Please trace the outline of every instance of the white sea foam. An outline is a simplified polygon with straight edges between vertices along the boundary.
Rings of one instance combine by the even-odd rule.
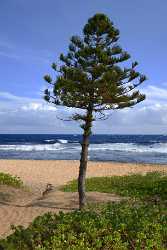
[[[63,144],[69,143],[68,142],[68,140],[62,139],[58,139],[59,142]]]
[[[11,151],[52,151],[63,150],[64,148],[60,143],[57,143],[53,144],[43,144],[27,145],[0,145],[0,150]]]
[[[160,143],[148,145],[144,145],[132,143],[108,143],[104,144],[91,144],[90,147],[90,151],[120,151],[129,152],[150,153],[162,153],[167,154],[167,143]]]
[[[46,140],[43,141],[47,142],[54,142],[56,140],[52,139],[48,140],[50,139]]]
[[[90,146],[89,150],[92,151],[100,151],[98,152],[105,151],[113,151],[141,153],[158,153],[167,154],[167,143],[159,143],[148,145],[144,145],[132,143],[106,143],[104,144],[90,144]],[[24,145],[26,144],[20,145],[0,145],[0,151],[50,151],[58,151],[69,152],[75,152],[81,150],[81,147],[79,143],[72,143],[68,144],[67,140],[62,140],[64,141],[60,143],[48,144],[36,144]]]

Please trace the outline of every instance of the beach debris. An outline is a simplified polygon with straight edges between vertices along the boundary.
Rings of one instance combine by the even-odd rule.
[[[52,184],[48,183],[47,184],[45,189],[42,193],[42,196],[44,196],[48,194],[49,192],[53,191],[54,188]]]

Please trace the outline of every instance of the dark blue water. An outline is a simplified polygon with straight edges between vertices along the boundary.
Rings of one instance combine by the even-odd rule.
[[[167,135],[94,135],[90,137],[89,159],[95,161],[108,161],[129,162],[152,163],[167,164]],[[80,159],[80,154],[81,146],[80,144],[82,139],[82,135],[0,135],[0,158],[3,159],[68,159]]]

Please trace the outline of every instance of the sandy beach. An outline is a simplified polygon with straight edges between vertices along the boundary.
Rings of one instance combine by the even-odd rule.
[[[77,208],[78,205],[77,200],[77,193],[64,193],[57,190],[59,186],[68,182],[69,181],[77,178],[78,172],[79,161],[73,161],[65,160],[67,161],[39,160],[0,160],[0,172],[10,173],[10,174],[19,176],[23,181],[25,185],[29,187],[30,191],[28,192],[21,190],[16,190],[12,188],[4,187],[1,188],[0,193],[10,192],[12,195],[11,199],[7,201],[0,200],[0,237],[3,237],[7,235],[11,232],[10,227],[11,224],[19,225],[20,224],[26,226],[37,216],[49,211],[58,212],[61,210],[65,211],[69,211]],[[88,165],[87,177],[96,176],[101,176],[124,175],[135,173],[141,173],[143,174],[150,171],[160,171],[167,172],[167,165],[132,164],[105,162],[89,162]],[[90,193],[88,195],[88,201],[115,201],[120,200],[120,197],[109,194]],[[45,197],[42,197],[42,192],[45,190],[47,183],[51,183],[54,187],[53,191]]]

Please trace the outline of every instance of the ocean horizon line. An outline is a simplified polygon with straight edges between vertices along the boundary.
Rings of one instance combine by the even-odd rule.
[[[109,136],[116,135],[114,136],[120,135],[131,136],[135,135],[133,136],[167,136],[167,133],[163,134],[149,133],[140,133],[142,134],[136,133],[92,133],[91,136],[98,135],[105,135]],[[82,133],[0,133],[0,137],[2,135],[73,135],[82,136]]]

